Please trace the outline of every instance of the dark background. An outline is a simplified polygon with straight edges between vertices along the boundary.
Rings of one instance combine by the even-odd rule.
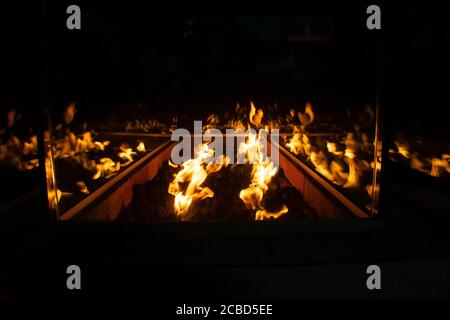
[[[44,48],[44,27],[42,3],[29,3],[21,1],[5,2],[5,9],[0,10],[0,45],[1,49],[0,56],[0,85],[1,89],[0,100],[0,127],[5,128],[6,113],[13,108],[23,115],[21,121],[17,123],[19,131],[19,138],[26,136],[30,128],[36,127],[41,124],[37,120],[42,113],[44,105],[44,98],[43,94],[45,73],[44,62],[45,53]]]
[[[295,16],[259,16],[169,15],[166,7],[156,14],[142,4],[129,4],[127,11],[120,5],[109,4],[106,10],[103,4],[79,3],[82,8],[82,31],[68,31],[65,25],[67,2],[32,2],[8,2],[8,10],[1,11],[1,27],[2,50],[0,58],[2,93],[0,102],[2,114],[12,107],[29,110],[24,116],[30,118],[41,108],[45,87],[47,83],[51,108],[60,111],[71,101],[77,101],[81,118],[99,118],[108,106],[127,108],[139,101],[149,105],[149,114],[163,117],[175,113],[181,114],[193,111],[201,116],[226,107],[234,107],[236,101],[246,102],[251,98],[263,105],[277,102],[284,111],[292,107],[302,108],[306,99],[315,101],[319,112],[343,110],[354,105],[357,109],[364,102],[373,102],[376,92],[377,56],[375,51],[378,41],[382,38],[383,83],[383,112],[388,113],[383,123],[402,131],[446,140],[449,136],[446,114],[449,96],[445,80],[449,72],[450,27],[444,13],[435,5],[420,5],[398,6],[383,4],[383,31],[371,32],[365,28],[365,6],[361,4],[347,7],[332,4],[300,7],[294,11],[302,14]],[[329,44],[293,44],[287,42],[287,35],[295,29],[295,19],[306,17],[328,21],[333,27],[333,42]],[[292,56],[297,59],[297,68],[292,70],[279,62]],[[45,7],[47,18],[43,20]]]
[[[283,111],[293,107],[302,108],[307,99],[311,99],[320,113],[330,113],[338,118],[348,108],[358,109],[366,102],[375,103],[376,93],[380,88],[384,141],[390,142],[400,132],[447,141],[449,136],[447,111],[450,93],[446,77],[449,71],[450,25],[443,8],[434,4],[382,4],[382,31],[368,31],[365,26],[367,4],[322,4],[279,8],[279,13],[296,14],[291,16],[256,16],[265,4],[240,6],[239,14],[228,16],[221,13],[238,10],[234,6],[214,11],[217,16],[192,8],[155,8],[153,4],[103,4],[84,1],[78,2],[82,10],[82,31],[68,31],[65,26],[67,2],[38,2],[8,2],[1,11],[0,46],[1,87],[0,106],[3,121],[3,112],[14,106],[25,112],[25,127],[40,127],[43,109],[51,108],[55,121],[68,102],[76,100],[79,111],[76,118],[94,125],[96,120],[111,114],[124,115],[133,112],[137,115],[167,118],[175,114],[184,115],[185,121],[233,107],[237,100],[244,102],[251,98],[263,105],[277,102]],[[228,298],[436,298],[449,297],[449,260],[448,217],[443,217],[416,203],[388,194],[383,198],[388,227],[382,231],[304,233],[298,232],[280,233],[230,234],[226,227],[217,234],[210,234],[201,229],[162,227],[94,225],[57,226],[46,222],[1,225],[0,294],[6,297],[81,297]],[[291,45],[286,37],[295,27],[297,17],[324,19],[333,25],[333,42],[328,44]],[[365,266],[375,263],[381,264],[385,281],[384,291],[374,294],[365,290]],[[65,266],[79,263],[85,275],[83,292],[75,293],[65,291]],[[295,68],[282,66],[287,57],[295,57]],[[377,73],[381,70],[381,86],[377,88]],[[149,107],[135,111],[138,102]]]
[[[211,113],[222,115],[227,111],[232,112],[237,101],[248,106],[250,98],[263,108],[276,103],[284,116],[290,108],[303,109],[306,101],[311,100],[318,115],[345,116],[345,109],[361,110],[366,102],[374,106],[377,90],[377,39],[366,31],[364,17],[357,13],[362,7],[356,6],[349,10],[336,6],[301,6],[295,10],[300,15],[282,16],[211,15],[171,13],[163,10],[157,13],[141,4],[130,4],[125,11],[123,4],[111,4],[106,11],[103,5],[82,2],[82,30],[74,32],[65,27],[66,16],[60,14],[66,7],[66,2],[48,5],[48,34],[49,86],[51,105],[56,117],[69,101],[76,100],[80,118],[91,123],[117,112],[117,118],[150,116],[165,120],[175,115],[189,123],[196,119],[204,119]],[[312,23],[311,36],[320,36],[329,42],[313,41],[293,42],[288,40],[291,35],[305,35],[304,21]],[[136,110],[138,102],[148,108]]]

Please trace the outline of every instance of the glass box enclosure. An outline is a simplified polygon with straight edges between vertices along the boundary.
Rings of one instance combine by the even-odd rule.
[[[259,17],[249,16],[155,16],[150,19],[138,10],[122,12],[120,21],[103,15],[101,6],[88,5],[85,26],[79,33],[59,28],[49,28],[48,44],[50,113],[45,149],[49,209],[57,219],[67,220],[160,222],[191,221],[321,220],[376,217],[378,211],[379,177],[381,166],[381,126],[379,114],[379,79],[381,51],[377,41],[366,37],[358,20],[330,10],[306,10],[296,17],[270,16]],[[175,162],[173,155],[178,153],[182,142],[188,145],[191,156]],[[48,16],[49,27],[60,22],[52,12]],[[173,138],[183,128],[183,139]],[[70,60],[70,70],[63,67]]]

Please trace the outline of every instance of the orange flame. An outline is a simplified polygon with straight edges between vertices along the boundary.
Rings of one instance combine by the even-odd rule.
[[[311,152],[310,157],[311,162],[314,166],[316,171],[317,171],[326,178],[332,182],[335,182],[334,176],[333,176],[328,167],[328,163],[322,151],[318,151],[320,152]]]
[[[432,158],[431,162],[432,164],[432,168],[430,174],[431,176],[436,177],[441,177],[444,171],[450,172],[450,167],[448,159],[445,159],[445,154],[444,156],[443,154],[441,159],[437,158]]]
[[[450,174],[450,163],[449,165],[450,157],[448,154],[441,154],[441,158],[435,157],[428,157],[422,156],[418,151],[412,151],[409,143],[403,140],[401,141],[394,141],[398,151],[391,149],[390,152],[391,156],[395,154],[399,154],[405,158],[409,160],[410,167],[415,170],[422,172],[436,178],[442,177],[446,172]],[[395,161],[395,158],[390,158],[394,161]]]
[[[230,159],[222,155],[217,159],[215,163],[209,161],[215,154],[214,149],[210,149],[207,144],[200,145],[200,147],[194,159],[187,160],[181,164],[182,169],[175,175],[174,179],[170,184],[168,190],[169,193],[175,196],[174,205],[175,213],[179,216],[185,216],[187,213],[192,203],[198,200],[202,200],[214,196],[214,192],[210,188],[201,186],[204,182],[209,174],[219,171],[223,167],[229,165]],[[183,185],[187,184],[187,187],[183,190]],[[169,162],[169,165],[174,166],[174,165]]]
[[[132,162],[134,161],[133,156],[137,154],[137,153],[133,151],[133,149],[124,144],[122,144],[119,149],[122,151],[117,155],[122,159],[127,161],[127,162],[123,164],[120,165],[122,166],[127,166]]]
[[[305,128],[314,121],[314,114],[311,103],[309,102],[307,102],[305,107],[305,111],[304,113],[298,112],[298,116],[303,128]]]
[[[412,158],[409,150],[410,149],[408,144],[406,143],[402,143],[398,141],[395,141],[396,146],[398,150],[398,153],[402,155],[404,157],[408,159]]]
[[[289,211],[286,205],[283,205],[281,209],[277,212],[272,213],[265,210],[258,210],[256,213],[255,221],[256,220],[273,219],[277,219],[288,212]]]
[[[286,145],[290,150],[290,151],[296,155],[302,154],[304,153],[304,149],[302,141],[302,134],[298,133],[294,133],[293,137],[290,140]]]
[[[360,181],[363,171],[370,169],[370,164],[365,161],[358,161],[357,155],[361,148],[361,144],[357,141],[352,133],[348,133],[343,142],[346,146],[344,151],[340,150],[335,142],[326,141],[327,150],[318,150],[317,146],[313,146],[305,129],[310,124],[313,122],[315,117],[311,104],[307,103],[304,113],[298,112],[299,117],[302,124],[301,128],[295,126],[292,138],[285,144],[293,154],[305,157],[305,160],[309,160],[315,169],[319,173],[332,183],[343,186],[345,188],[356,188],[360,186]],[[368,137],[362,134],[363,147],[367,149]],[[334,156],[336,160],[329,161],[326,155],[327,151],[330,156]],[[381,158],[377,165],[377,170],[381,170]],[[295,115],[295,111],[291,109],[291,116]],[[371,166],[376,166],[373,162]],[[346,165],[347,171],[343,166]]]
[[[250,108],[251,106],[249,117],[249,121],[258,128],[260,127],[264,114],[263,110],[261,109],[256,109],[256,108],[253,102],[250,102]]]
[[[245,162],[248,163],[253,164],[251,176],[251,183],[248,188],[241,190],[240,197],[248,209],[257,210],[255,216],[255,220],[260,220],[272,218],[276,219],[288,212],[286,205],[278,212],[274,213],[270,213],[265,210],[262,205],[262,201],[264,194],[267,190],[272,178],[278,172],[278,168],[274,166],[273,162],[268,158],[264,158],[263,148],[264,146],[263,142],[262,131],[257,134],[249,129],[248,134],[245,141],[241,143],[238,149],[238,154],[245,157]],[[261,118],[258,115],[252,102],[249,120],[255,125],[260,124],[262,119],[262,113],[260,114]],[[258,117],[256,122],[254,117]]]
[[[46,174],[47,186],[47,197],[49,206],[51,210],[56,210],[60,201],[63,196],[69,196],[74,195],[71,193],[63,192],[59,189],[56,188],[54,181],[53,163],[51,159],[51,152],[47,151],[45,159]]]
[[[89,190],[85,184],[85,182],[83,181],[78,181],[77,183],[76,181],[76,186],[79,188],[80,192],[84,194],[88,194],[90,193]]]
[[[22,141],[17,136],[8,134],[13,131],[17,121],[23,116],[14,109],[10,109],[6,115],[6,129],[0,127],[0,162],[10,167],[12,167],[18,170],[25,171],[31,170],[38,167],[37,151],[38,147],[37,140],[37,136],[33,135]],[[5,136],[2,135],[8,132]]]
[[[328,142],[327,143],[327,148],[328,152],[333,154],[334,155],[338,157],[341,157],[344,153],[341,151],[339,151],[338,152],[336,143]]]
[[[120,162],[115,162],[109,158],[102,158],[98,164],[95,164],[95,169],[96,171],[92,178],[94,180],[96,180],[100,178],[100,177],[104,177],[108,178],[114,175],[120,170],[120,166],[121,166]]]
[[[103,151],[106,146],[111,142],[107,141],[102,142],[94,141],[93,142],[92,133],[88,131],[87,131],[82,134],[81,136],[82,137],[77,139],[76,144],[75,152],[77,153],[82,152],[87,152],[93,150],[98,150]]]
[[[37,158],[37,137],[35,136],[30,137],[28,141],[27,140],[21,141],[17,136],[13,136],[7,140],[6,143],[0,145],[0,161],[6,163],[6,164],[15,168],[18,170],[25,171],[31,170],[38,167],[39,162]]]
[[[140,152],[146,152],[146,150],[144,142],[139,142],[139,145],[137,147],[137,151]]]

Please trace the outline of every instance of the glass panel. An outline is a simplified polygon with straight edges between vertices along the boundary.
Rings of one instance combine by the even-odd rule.
[[[39,169],[38,143],[40,139],[41,125],[42,77],[43,45],[42,47],[43,30],[35,25],[42,25],[40,4],[33,4],[9,3],[2,11],[0,33],[1,42],[0,59],[0,85],[1,89],[0,96],[0,174],[2,185],[0,196],[0,220],[24,222],[41,219],[41,173]]]
[[[188,17],[161,17],[141,22],[140,13],[134,12],[133,24],[96,19],[98,24],[88,28],[80,38],[52,27],[49,34],[51,106],[50,155],[48,182],[56,197],[60,219],[159,221],[281,220],[362,218],[373,216],[378,211],[379,173],[381,166],[381,150],[378,93],[379,55],[376,42],[361,41],[359,32],[347,33],[348,23],[333,19],[332,13],[294,17],[267,16],[263,17]],[[188,144],[182,151],[191,155],[177,162],[171,155],[172,148],[178,152],[184,142]],[[185,139],[178,145],[167,143],[181,128]],[[102,9],[93,6],[86,9],[94,16],[102,16]],[[73,61],[69,79],[63,66],[67,61]],[[202,141],[186,134],[190,132],[204,137]],[[211,139],[205,135],[209,129],[217,136]],[[73,48],[61,56],[60,47]],[[50,11],[49,24],[55,23]]]

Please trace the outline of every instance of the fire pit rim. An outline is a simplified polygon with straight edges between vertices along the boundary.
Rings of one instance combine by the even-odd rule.
[[[73,218],[81,213],[87,208],[100,198],[105,196],[109,192],[113,191],[117,187],[119,186],[121,181],[123,181],[130,175],[137,171],[150,159],[151,159],[161,151],[169,147],[173,142],[169,140],[166,141],[143,157],[109,180],[99,188],[91,194],[76,204],[61,215],[59,219],[60,221],[64,221],[69,220]]]

